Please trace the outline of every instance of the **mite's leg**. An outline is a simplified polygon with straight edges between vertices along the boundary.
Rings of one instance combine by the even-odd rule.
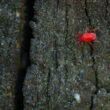
[[[75,35],[75,37],[81,37],[79,35]]]
[[[90,30],[90,32],[94,32],[99,29],[97,28],[93,28],[95,29]]]
[[[86,25],[86,33],[88,33],[88,27]]]
[[[83,45],[85,43],[81,41],[80,44]]]
[[[91,42],[88,43],[92,46],[94,44]]]
[[[80,40],[75,43],[77,44],[81,43],[81,40]]]
[[[76,34],[75,37],[81,37],[82,35],[80,32],[77,36]]]
[[[99,43],[100,43],[100,41],[96,40],[95,40],[92,42]]]

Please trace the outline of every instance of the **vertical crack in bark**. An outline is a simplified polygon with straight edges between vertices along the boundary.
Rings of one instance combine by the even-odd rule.
[[[106,4],[106,7],[105,18],[108,16],[108,9],[107,9],[109,4],[108,1],[109,0],[105,0]]]
[[[58,13],[59,1],[59,0],[57,0],[57,11]]]
[[[67,43],[68,31],[68,7],[67,0],[65,0],[65,8],[66,6],[65,13],[65,22],[66,24],[65,29],[66,35],[65,40],[65,44],[67,47]]]
[[[110,23],[109,16],[110,14],[108,10],[110,9],[108,9],[109,3],[109,1],[107,0],[105,0],[106,8],[105,13],[105,17],[104,18],[106,19],[107,27],[110,28]],[[109,32],[110,32],[110,31],[109,30]]]
[[[93,105],[94,97],[97,93],[99,89],[98,84],[98,77],[97,68],[95,67],[96,63],[95,58],[94,59],[93,54],[94,50],[92,46],[90,46],[91,50],[91,54],[90,52],[92,59],[93,63],[92,67],[94,71],[95,75],[95,83],[96,89],[94,93],[92,94],[91,99],[91,103],[90,110],[93,110]]]
[[[93,55],[94,51],[94,48],[91,46],[90,45],[91,51],[90,56],[91,54],[93,64],[92,67],[94,71],[95,75],[95,83],[96,89],[94,93],[92,93],[91,100],[90,110],[93,110],[93,105],[94,97],[97,93],[99,88],[98,85],[98,76],[97,69],[95,67],[96,63],[95,59]],[[89,25],[90,26],[92,26],[90,17],[88,13],[87,2],[87,0],[85,0],[85,12],[88,19]]]
[[[94,59],[93,54],[94,50],[92,46],[90,46],[91,48],[91,55],[93,63],[92,67],[95,73],[96,78],[95,76],[96,80],[95,78],[96,83],[96,85],[95,83],[97,90],[98,88],[98,79],[97,68],[95,67],[96,63],[95,58]]]
[[[109,17],[109,13],[108,8],[109,4],[108,0],[105,0],[106,6],[105,15],[104,19],[105,18],[107,22],[107,26],[110,27],[110,23],[109,19],[108,15]]]
[[[55,49],[55,57],[56,67],[55,65],[57,71],[58,65],[58,56],[57,43],[57,38],[55,37],[54,45]]]
[[[55,51],[54,56],[56,64],[55,69],[56,67],[56,71],[58,67],[58,53],[57,40],[58,40],[56,35],[55,37],[54,35],[54,45]],[[57,29],[57,22],[56,24],[57,19],[57,16],[59,4],[59,0],[57,0],[57,8],[56,6],[57,10],[55,15],[55,9],[54,8],[56,7],[53,7],[54,13],[54,16],[53,16],[55,20],[54,24]],[[53,6],[55,5],[53,2]],[[54,0],[52,1],[55,2]]]
[[[58,60],[58,53],[57,40],[58,40],[56,35],[54,35],[53,38],[53,47],[54,49],[53,54],[53,58],[55,61],[55,70],[57,71],[59,65]],[[53,12],[53,20],[54,18],[53,23],[54,25],[56,30],[55,31],[57,30],[57,17],[59,4],[59,0],[56,1],[57,5],[55,8],[55,0],[52,0],[52,6],[53,10],[52,8]],[[58,10],[55,10],[56,9]]]
[[[87,0],[85,0],[85,12],[88,19],[89,25],[90,27],[91,25],[91,20],[88,13],[87,4]]]
[[[66,0],[65,1],[65,46],[66,52],[67,50],[67,45],[69,44],[67,44],[68,30],[68,3],[67,5],[68,1]],[[65,88],[66,86],[67,81],[68,77],[68,73],[67,62],[67,52],[65,54],[65,67],[64,65],[65,69]],[[67,93],[66,94],[67,96]]]
[[[29,24],[33,17],[34,13],[33,4],[34,6],[34,0],[24,0],[26,9],[25,8],[24,22],[24,26],[22,31],[22,35],[21,35],[23,38],[23,40],[21,44],[20,60],[20,65],[17,75],[16,83],[15,88],[15,108],[13,109],[18,110],[24,110],[24,98],[22,89],[23,89],[24,80],[25,78],[28,66],[30,66],[30,43],[32,36],[33,38],[32,30]]]
[[[47,98],[46,103],[47,101],[47,106],[48,110],[50,110],[50,96],[49,92],[50,82],[50,75],[51,75],[50,71],[51,73],[50,68],[48,73],[47,80],[47,94],[46,92],[47,97],[46,100]]]

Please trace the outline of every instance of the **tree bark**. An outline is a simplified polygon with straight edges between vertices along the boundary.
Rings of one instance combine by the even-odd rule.
[[[109,110],[110,106],[110,42],[110,0],[34,0],[30,0],[33,2],[25,2],[29,0],[22,0],[18,1],[14,0],[6,1],[8,0],[0,0],[0,5],[0,59],[0,110],[13,110],[15,105],[14,100],[16,103],[16,110]],[[96,40],[100,40],[100,43],[95,43],[92,45],[85,43],[82,45],[76,45],[77,39],[75,36],[79,33],[85,33],[86,25],[90,30],[94,28],[99,28],[96,32]],[[33,4],[34,2],[34,14],[33,11]],[[29,68],[30,61],[31,57],[31,65]]]
[[[20,39],[19,32],[21,24],[20,13],[21,15],[21,6],[23,10],[23,8],[20,2],[15,0],[0,0],[0,110],[13,110],[14,108],[14,97],[15,95],[14,90],[16,79],[16,75],[19,65],[20,61],[19,57],[20,51]]]
[[[110,32],[110,18],[109,20],[110,12],[110,5],[108,0],[59,0],[46,0],[39,1],[41,0],[36,0],[34,7],[35,10],[34,21],[30,22],[33,30],[34,37],[31,42],[31,58],[32,64],[29,68],[27,74],[25,82],[24,90],[25,100],[25,110],[85,110],[109,110],[110,101],[110,92],[109,94],[110,86],[110,67],[109,69],[110,61],[109,51],[110,43],[110,38],[109,40]],[[94,28],[99,28],[96,32],[97,38],[95,38],[101,42],[99,43],[94,43],[92,46],[87,43],[80,45],[76,45],[76,38],[73,36],[79,33],[85,33],[86,26],[88,26],[90,30]]]

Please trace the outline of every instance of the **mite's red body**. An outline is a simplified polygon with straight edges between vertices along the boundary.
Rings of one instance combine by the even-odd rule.
[[[89,32],[88,33],[88,28],[86,28],[86,33],[82,34],[80,33],[77,35],[74,36],[79,38],[77,42],[75,43],[78,44],[84,42],[90,42],[88,43],[92,45],[93,42],[100,42],[95,40],[96,36],[96,34],[94,32],[97,30],[95,29],[94,29]]]

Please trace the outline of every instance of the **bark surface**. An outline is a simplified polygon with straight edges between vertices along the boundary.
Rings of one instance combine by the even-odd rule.
[[[25,4],[26,0],[21,1],[11,0],[9,1],[5,0],[1,0],[0,3],[0,110],[14,110],[14,101],[16,101],[17,106],[22,106],[15,110],[77,110],[109,110],[110,106],[110,42],[110,0],[35,0],[34,6],[34,10],[29,8],[33,6],[33,2],[28,2],[28,4]],[[100,40],[100,43],[94,43],[92,46],[87,43],[83,45],[76,45],[77,38],[73,36],[79,33],[85,33],[86,27],[87,25],[90,30],[94,28],[99,28],[96,32],[96,40]],[[29,67],[29,61],[31,58],[31,66]],[[32,21],[33,12],[34,12],[34,16]],[[30,30],[29,23],[31,27]]]
[[[28,69],[27,75],[25,81],[24,91],[25,99],[25,110],[68,110],[109,110],[110,106],[110,67],[109,69],[110,61],[110,37],[109,39],[110,33],[110,18],[109,20],[110,12],[110,1],[106,0],[55,0],[36,0],[34,7],[35,10],[34,21],[31,22],[31,26],[33,30],[34,37],[31,42],[31,53],[30,51],[32,64]],[[88,26],[90,30],[94,28],[99,28],[96,32],[97,38],[101,43],[96,43],[91,46],[87,43],[83,45],[76,45],[76,39],[74,35],[85,32],[86,26]]]
[[[21,20],[20,18],[22,2],[21,4],[19,1],[13,0],[0,0],[0,110],[13,110],[14,108],[14,90],[16,79],[16,75],[18,68],[19,63],[20,45],[20,38],[19,34],[21,25]]]

